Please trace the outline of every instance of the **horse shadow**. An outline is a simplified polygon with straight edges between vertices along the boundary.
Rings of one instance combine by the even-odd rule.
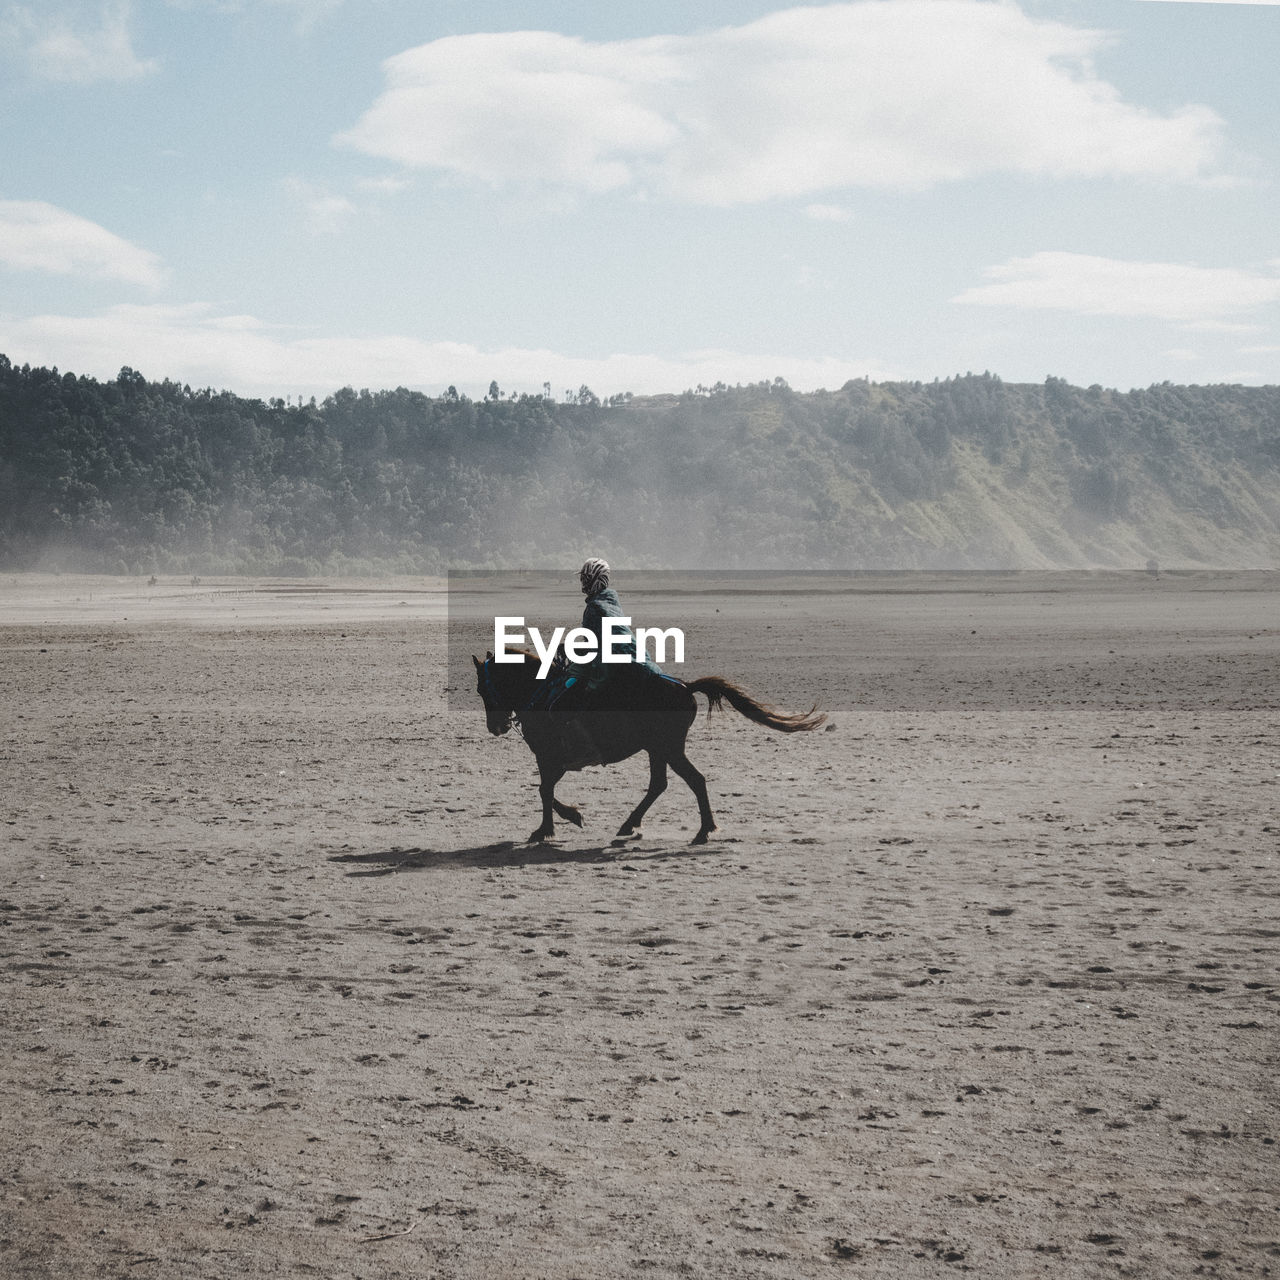
[[[345,872],[349,878],[365,878],[411,872],[454,870],[462,868],[497,869],[552,865],[604,865],[694,857],[714,852],[714,846],[672,848],[640,844],[633,839],[618,838],[607,844],[583,848],[566,848],[550,842],[529,844],[507,841],[461,849],[398,848],[360,853],[344,853],[329,857],[328,862],[353,865],[356,869]]]

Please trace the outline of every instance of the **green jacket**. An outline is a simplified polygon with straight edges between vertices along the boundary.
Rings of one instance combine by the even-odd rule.
[[[586,600],[581,626],[596,636],[598,643],[596,658],[589,663],[580,664],[570,663],[569,674],[585,681],[589,690],[597,689],[615,672],[621,668],[611,663],[606,665],[601,658],[603,647],[603,618],[608,617],[622,617],[626,616],[617,593],[613,588],[607,588]],[[634,638],[629,628],[615,628],[614,653],[629,652],[635,657]],[[655,663],[647,659],[637,664],[651,673],[663,675],[661,668]]]

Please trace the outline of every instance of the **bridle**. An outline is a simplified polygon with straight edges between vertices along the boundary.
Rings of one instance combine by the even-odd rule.
[[[513,723],[522,734],[521,718],[542,691],[535,685],[534,691],[520,708],[504,708],[505,699],[500,696],[493,675],[494,658],[488,655],[481,668],[481,692],[487,707],[492,705],[501,714],[505,714],[508,726]]]
[[[493,676],[493,656],[488,656],[481,668],[481,692],[487,708],[493,708],[500,714],[503,710],[504,700],[500,697]],[[508,708],[505,712],[507,723],[514,719],[514,712]]]

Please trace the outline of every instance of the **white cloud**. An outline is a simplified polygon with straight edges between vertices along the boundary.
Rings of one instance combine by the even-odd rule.
[[[308,228],[314,233],[321,235],[333,235],[343,230],[356,210],[354,203],[345,197],[333,195],[322,195],[309,202],[307,213]]]
[[[596,43],[544,31],[466,35],[437,40],[394,56],[385,63],[386,88],[355,126],[335,141],[412,168],[432,169],[487,183],[544,183],[597,192],[623,189],[718,205],[807,196],[852,187],[912,189],[993,172],[1055,177],[1145,177],[1191,181],[1212,176],[1222,145],[1222,120],[1206,106],[1187,105],[1166,115],[1129,103],[1094,71],[1091,58],[1109,39],[1102,33],[1029,17],[1013,3],[984,0],[865,0],[861,3],[783,10],[746,25],[699,34]]]
[[[401,385],[437,392],[452,384],[469,394],[482,395],[494,378],[507,391],[539,392],[547,380],[557,392],[587,384],[601,396],[622,392],[668,392],[702,384],[754,382],[781,376],[798,390],[838,386],[856,377],[886,378],[894,375],[872,361],[756,355],[730,351],[695,351],[673,356],[618,354],[601,357],[578,357],[551,351],[505,347],[487,350],[465,343],[428,341],[397,335],[351,338],[297,336],[249,316],[219,315],[203,304],[183,306],[120,305],[94,316],[0,317],[0,349],[17,362],[51,365],[101,377],[113,376],[124,365],[140,368],[144,375],[262,396],[326,394],[343,385],[377,388]]]
[[[804,213],[813,220],[842,223],[852,220],[853,214],[851,210],[842,206],[824,203],[811,203],[805,207]]]
[[[1217,334],[1242,334],[1259,332],[1262,326],[1255,324],[1203,319],[1184,323],[1180,327],[1189,332]]]
[[[46,6],[38,10],[23,4],[9,8],[3,34],[12,51],[21,53],[34,74],[54,81],[82,83],[135,80],[156,71],[158,64],[154,59],[142,59],[134,52],[130,27],[132,8],[125,0],[92,7],[82,5]]]
[[[991,283],[970,288],[952,300],[964,304],[1067,311],[1083,315],[1147,318],[1206,326],[1280,300],[1280,276],[1235,268],[1206,268],[1188,264],[1135,262],[1064,252],[1041,252],[986,269]]]
[[[1280,0],[1152,0],[1152,2],[1167,3],[1174,2],[1197,3],[1238,4],[1267,5],[1275,5],[1280,4]]]
[[[333,236],[344,230],[357,209],[355,203],[345,196],[333,194],[326,189],[295,177],[284,179],[282,185],[287,194],[302,206],[306,229],[314,236]]]
[[[504,33],[444,38],[389,59],[385,65],[389,87],[354,129],[340,138],[357,148],[411,167],[435,167],[496,183],[506,180],[550,181],[600,191],[629,184],[632,157],[655,153],[677,141],[677,128],[643,100],[642,86],[668,82],[682,74],[678,61],[665,51],[662,39],[593,46],[580,39],[539,32]]]
[[[411,184],[409,180],[402,177],[385,176],[381,177],[356,179],[355,185],[358,190],[380,196],[393,196],[408,188]]]
[[[117,280],[157,289],[165,278],[159,257],[132,244],[91,221],[41,201],[0,201],[0,263],[14,268],[105,280]]]

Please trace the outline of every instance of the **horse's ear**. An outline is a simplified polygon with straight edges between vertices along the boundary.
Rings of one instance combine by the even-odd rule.
[[[490,661],[494,660],[494,654],[490,651],[486,651],[486,661]]]
[[[474,655],[472,655],[472,660],[477,670],[481,670],[483,665]]]

